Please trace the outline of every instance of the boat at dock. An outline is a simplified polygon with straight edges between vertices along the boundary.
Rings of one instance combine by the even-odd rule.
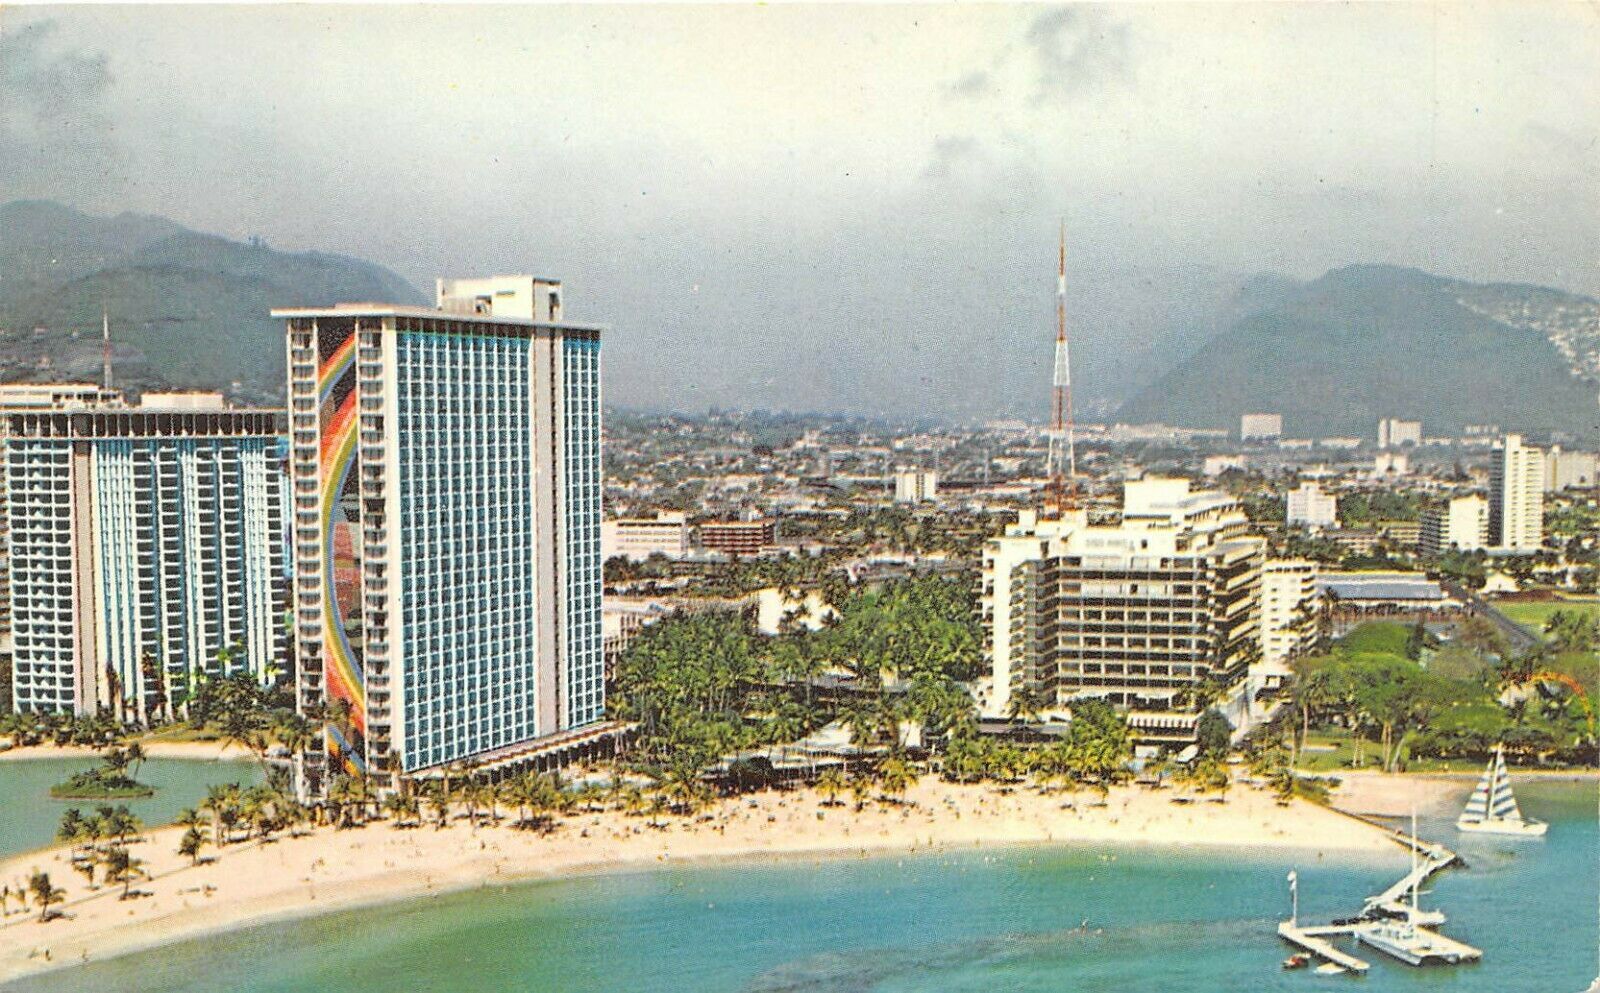
[[[1524,817],[1516,801],[1504,761],[1503,746],[1497,746],[1495,753],[1456,824],[1458,830],[1465,832],[1530,837],[1544,836],[1549,826],[1544,822]]]
[[[1358,943],[1367,945],[1410,965],[1417,966],[1432,964],[1459,964],[1480,959],[1482,954],[1480,950],[1410,922],[1385,920],[1370,922],[1352,927],[1350,932]]]
[[[1432,874],[1458,861],[1456,854],[1441,846],[1420,841],[1416,836],[1415,815],[1413,811],[1410,835],[1394,832],[1395,840],[1405,843],[1411,855],[1411,870],[1398,882],[1378,896],[1368,898],[1361,916],[1343,919],[1328,925],[1301,925],[1298,921],[1298,873],[1291,871],[1288,877],[1291,893],[1291,917],[1277,926],[1282,939],[1333,967],[1325,972],[1347,972],[1359,975],[1369,970],[1369,963],[1333,945],[1332,938],[1347,938],[1410,965],[1459,964],[1481,960],[1482,951],[1432,930],[1430,926],[1443,923],[1445,914],[1436,910],[1423,911],[1418,904],[1421,885]]]

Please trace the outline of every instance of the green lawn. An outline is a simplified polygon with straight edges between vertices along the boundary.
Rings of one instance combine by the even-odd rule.
[[[1339,646],[1352,653],[1386,653],[1405,657],[1410,630],[1405,624],[1391,621],[1369,621],[1359,625],[1339,640]]]
[[[1354,737],[1348,732],[1336,729],[1312,730],[1307,740],[1307,749],[1302,752],[1299,769],[1304,772],[1333,774],[1354,769],[1355,745]],[[1405,771],[1414,773],[1437,772],[1475,773],[1482,771],[1483,762],[1473,759],[1444,759],[1411,757],[1403,746],[1402,759]],[[1367,740],[1362,749],[1363,764],[1359,768],[1368,771],[1381,771],[1381,749],[1377,740]]]
[[[1559,610],[1583,612],[1596,619],[1600,619],[1600,598],[1580,599],[1553,599],[1537,601],[1501,601],[1493,603],[1495,607],[1513,621],[1534,634],[1542,637],[1544,625],[1552,614]]]

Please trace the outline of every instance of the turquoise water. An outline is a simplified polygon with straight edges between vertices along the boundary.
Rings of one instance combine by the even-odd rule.
[[[1271,929],[1287,911],[1285,872],[1299,869],[1304,918],[1345,916],[1405,870],[1405,856],[1358,863],[1274,854],[1123,848],[1109,854],[1074,848],[1018,848],[953,855],[685,868],[478,891],[252,929],[39,977],[6,988],[6,993],[129,991],[279,993],[666,991],[773,993],[984,993],[998,991],[1123,993],[1341,990],[1488,993],[1578,993],[1595,975],[1597,880],[1594,787],[1548,784],[1518,786],[1526,810],[1553,823],[1542,843],[1463,838],[1440,817],[1423,820],[1422,833],[1457,845],[1470,867],[1440,875],[1424,904],[1443,906],[1451,918],[1444,931],[1485,949],[1483,964],[1421,970],[1377,960],[1366,979],[1283,972],[1278,965],[1287,952]]]
[[[52,844],[63,812],[73,806],[87,813],[102,803],[125,804],[148,826],[170,823],[184,808],[197,805],[211,785],[234,781],[251,786],[264,778],[260,765],[250,760],[213,761],[181,759],[151,759],[141,764],[135,778],[157,789],[154,797],[105,801],[83,800],[57,800],[49,796],[50,787],[66,780],[72,773],[94,767],[98,761],[92,758],[75,759],[33,759],[0,761],[0,859]]]

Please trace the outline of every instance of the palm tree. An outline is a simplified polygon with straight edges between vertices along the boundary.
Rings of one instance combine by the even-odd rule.
[[[1036,723],[1044,711],[1047,703],[1044,693],[1034,685],[1025,683],[1012,692],[1006,712],[1010,718],[1025,723]]]
[[[119,845],[110,849],[106,854],[104,859],[106,867],[105,877],[108,884],[122,883],[123,889],[120,899],[129,899],[131,882],[144,874],[142,869],[143,861],[132,856],[126,846]]]
[[[419,816],[420,805],[415,795],[404,792],[392,792],[383,801],[384,811],[394,819],[396,826],[401,828],[412,826],[412,820]]]
[[[64,901],[66,894],[64,889],[53,887],[49,874],[42,871],[35,871],[29,878],[28,888],[32,895],[36,906],[40,909],[40,922],[49,921],[51,905]]]
[[[98,814],[104,825],[105,834],[119,846],[125,846],[128,838],[138,832],[141,826],[138,820],[124,804],[113,808],[105,806],[98,808]]]
[[[196,825],[190,825],[185,832],[181,839],[177,850],[179,854],[191,858],[191,865],[198,865],[200,851],[205,843],[205,836]]]
[[[451,795],[446,784],[436,782],[430,784],[425,794],[426,804],[435,817],[435,829],[439,830],[447,825],[450,811]]]
[[[916,781],[916,775],[906,762],[898,758],[888,758],[880,766],[878,772],[880,785],[886,797],[897,803],[903,802],[905,793]]]
[[[351,808],[360,802],[359,792],[352,778],[346,775],[341,775],[336,777],[327,790],[326,801],[334,811],[335,825],[339,830],[351,826]]]
[[[63,813],[56,835],[57,840],[71,844],[73,848],[74,855],[86,837],[87,825],[80,811],[76,808],[70,808]]]
[[[129,767],[129,776],[137,777],[138,768],[147,758],[146,751],[138,741],[128,743],[123,752]]]
[[[831,767],[823,772],[816,783],[817,792],[823,799],[823,806],[837,806],[837,797],[848,788],[844,775],[838,767]]]
[[[213,829],[213,844],[220,848],[225,844],[224,829],[225,821],[231,822],[237,805],[240,790],[237,783],[209,785],[205,799],[200,805],[200,810],[207,811],[211,814]]]
[[[873,786],[871,773],[864,769],[857,772],[850,782],[850,789],[855,805],[855,809],[858,813],[864,808],[866,800],[870,797]]]

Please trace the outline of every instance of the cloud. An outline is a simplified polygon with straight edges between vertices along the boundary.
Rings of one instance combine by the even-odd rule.
[[[977,140],[969,135],[954,136],[939,136],[935,138],[929,160],[922,173],[925,179],[948,179],[964,165],[982,157],[982,150]]]
[[[995,88],[993,75],[990,71],[980,69],[967,73],[949,85],[947,91],[950,96],[958,98],[971,98],[985,96],[993,92]]]
[[[1114,20],[1099,10],[1070,6],[1053,9],[1036,16],[1025,34],[1026,49],[1031,54],[1037,75],[1033,99],[1035,103],[1072,96],[1103,82],[1127,78],[1131,71],[1130,30],[1127,22]]]
[[[1002,96],[1009,84],[1019,89],[1031,86],[1033,104],[1072,97],[1103,83],[1128,80],[1132,71],[1131,30],[1128,22],[1114,19],[1101,10],[1073,6],[1053,8],[1033,17],[1022,37],[995,48],[986,68],[973,69],[944,85],[945,98],[953,101]]]
[[[117,151],[112,140],[112,122],[104,104],[113,82],[105,53],[59,52],[49,44],[57,28],[55,20],[29,22],[0,34],[0,168],[17,183],[54,176],[104,168]]]

